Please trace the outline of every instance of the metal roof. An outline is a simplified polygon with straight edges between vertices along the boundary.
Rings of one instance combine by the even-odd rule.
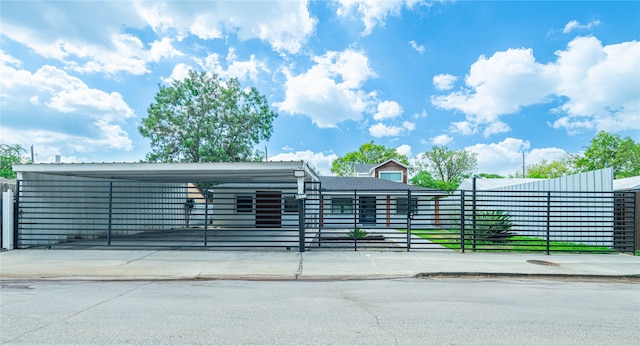
[[[640,190],[640,176],[636,176],[634,177],[615,179],[613,182],[613,190],[615,191],[632,190]]]
[[[291,161],[287,162],[249,162],[177,163],[81,163],[59,164],[22,164],[13,166],[14,171],[18,173],[19,178],[25,173],[37,173],[49,175],[81,177],[100,179],[117,179],[141,181],[199,182],[297,182],[293,172],[302,169],[305,173],[305,181],[318,181],[318,174],[303,161]]]

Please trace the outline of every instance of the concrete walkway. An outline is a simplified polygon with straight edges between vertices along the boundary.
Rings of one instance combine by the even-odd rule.
[[[42,279],[77,280],[191,280],[195,279],[272,280],[334,280],[417,277],[424,276],[466,276],[470,275],[595,278],[606,279],[624,278],[640,282],[640,257],[626,254],[597,255],[593,254],[568,254],[554,255],[511,253],[460,253],[429,251],[396,252],[390,251],[324,251],[300,253],[296,252],[258,251],[186,251],[164,250],[42,250],[30,249],[0,252],[0,280]]]

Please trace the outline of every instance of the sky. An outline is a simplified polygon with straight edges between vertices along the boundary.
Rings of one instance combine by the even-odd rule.
[[[257,145],[273,161],[305,160],[326,176],[333,160],[371,141],[394,149],[413,160],[437,144],[453,150],[468,150],[478,154],[478,173],[512,174],[522,170],[523,154],[526,165],[582,152],[600,130],[640,140],[640,2],[636,1],[361,1],[0,1],[0,142],[34,148],[35,162],[53,162],[58,154],[63,162],[139,162],[150,150],[150,141],[139,134],[138,127],[160,86],[185,77],[190,69],[218,74],[221,78],[237,77],[245,87],[255,86],[278,114],[271,138]]]

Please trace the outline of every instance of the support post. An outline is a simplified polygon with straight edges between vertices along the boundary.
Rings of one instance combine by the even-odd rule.
[[[357,228],[357,219],[359,212],[358,208],[357,194],[357,190],[354,190],[353,205],[352,210],[353,208],[353,213],[354,217],[353,221],[354,247],[354,251],[357,251],[357,233],[358,235]]]
[[[461,252],[464,253],[465,251],[465,222],[466,224],[465,215],[465,190],[461,190],[460,211],[460,232]]]
[[[13,191],[9,190],[2,192],[2,233],[2,248],[9,250],[14,249],[14,198]]]
[[[473,232],[472,245],[472,249],[475,253],[476,249],[476,243],[477,233],[476,235],[477,230],[476,223],[477,219],[476,200],[476,179],[475,175],[472,179],[472,226]]]
[[[107,240],[107,245],[109,246],[111,245],[112,225],[112,206],[113,186],[113,182],[109,182],[109,187],[108,208],[108,219]]]
[[[208,222],[208,217],[209,195],[209,184],[205,184],[205,189],[203,194],[205,199],[205,206],[204,227],[204,246],[207,247],[208,245],[208,226],[209,220]]]
[[[406,238],[407,250],[408,252],[411,248],[411,234],[412,220],[413,212],[411,208],[412,207],[411,198],[411,190],[407,190],[407,231]]]
[[[13,215],[13,249],[19,249],[21,244],[20,243],[19,233],[20,213],[19,206],[20,206],[21,176],[22,173],[18,173],[18,179],[16,182],[16,192]]]
[[[305,252],[306,235],[305,232],[305,200],[302,196],[298,195],[298,205],[299,239],[299,252],[301,253]]]
[[[550,253],[550,222],[551,202],[551,193],[549,190],[547,193],[547,212],[546,233],[546,254],[549,255]]]

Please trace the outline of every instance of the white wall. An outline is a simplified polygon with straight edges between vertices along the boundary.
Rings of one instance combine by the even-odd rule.
[[[19,246],[50,245],[73,239],[89,239],[106,237],[109,226],[109,181],[65,176],[48,175],[37,173],[21,173],[19,177],[20,181],[19,212],[20,223]],[[111,236],[136,233],[160,227],[171,227],[183,224],[183,208],[186,197],[186,184],[167,183],[163,184],[153,184],[136,182],[114,181],[112,193]]]

